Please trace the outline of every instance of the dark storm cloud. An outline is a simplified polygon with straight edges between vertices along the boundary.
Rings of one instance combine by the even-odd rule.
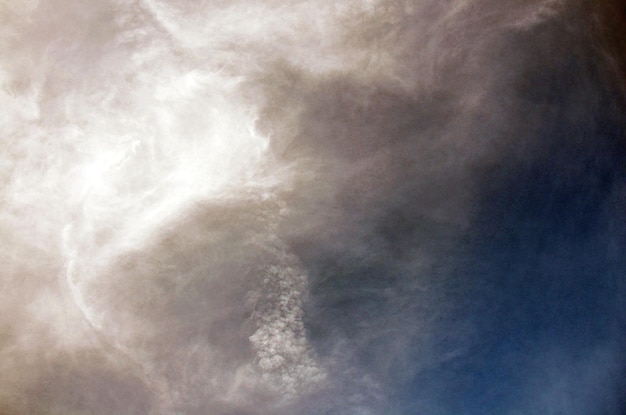
[[[10,112],[2,119],[5,149],[0,179],[7,184],[0,219],[3,253],[0,354],[0,410],[8,413],[335,414],[520,414],[551,413],[619,415],[623,410],[625,318],[626,313],[624,192],[624,37],[615,17],[623,11],[616,3],[600,7],[582,1],[469,1],[269,2],[151,1],[142,2],[7,4],[2,98]]]

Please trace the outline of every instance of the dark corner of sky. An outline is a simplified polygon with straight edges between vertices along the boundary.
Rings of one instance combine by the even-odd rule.
[[[481,166],[477,179],[476,215],[460,241],[457,259],[447,290],[453,305],[440,334],[443,344],[452,336],[464,351],[426,371],[419,371],[403,392],[409,402],[431,401],[434,395],[439,414],[622,414],[626,412],[626,216],[623,204],[626,196],[626,112],[624,91],[625,33],[616,21],[626,22],[623,5],[607,4],[605,10],[582,2],[558,20],[506,38],[500,57],[513,73],[488,94],[505,109],[496,125],[477,126],[469,134],[500,134],[506,150],[496,162]],[[472,328],[470,337],[461,330],[469,320]]]

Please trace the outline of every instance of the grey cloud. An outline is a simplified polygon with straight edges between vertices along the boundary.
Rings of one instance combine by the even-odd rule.
[[[624,71],[605,12],[577,1],[349,1],[344,3],[281,1],[200,2],[150,0],[133,2],[32,2],[3,4],[1,84],[2,130],[0,235],[2,243],[0,374],[0,411],[14,413],[326,414],[539,412],[564,410],[581,415],[599,409],[619,414],[619,351],[605,345],[623,338],[623,282],[616,276],[585,283],[593,272],[623,273],[620,170],[624,123],[618,77]],[[572,342],[570,351],[558,346],[558,339],[530,329],[537,308],[557,313],[581,299],[593,302],[614,282],[613,304],[595,312],[583,306],[561,316],[565,328],[576,322],[602,328],[605,338],[590,346]],[[542,291],[573,293],[557,301],[545,300]],[[592,269],[555,283],[578,264]],[[561,250],[534,251],[545,240],[560,244]],[[605,334],[599,313],[617,321]],[[503,382],[504,372],[519,363],[520,373]],[[565,263],[586,251],[591,260]],[[610,384],[605,391],[593,386],[600,378]],[[605,256],[593,243],[610,248]]]

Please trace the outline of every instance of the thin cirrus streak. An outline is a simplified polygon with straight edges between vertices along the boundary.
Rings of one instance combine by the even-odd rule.
[[[0,365],[0,414],[276,414],[533,414],[550,413],[623,415],[624,406],[625,227],[624,144],[626,133],[622,9],[615,0],[602,5],[580,0],[350,0],[341,2],[285,0],[186,0],[28,1],[0,0]]]

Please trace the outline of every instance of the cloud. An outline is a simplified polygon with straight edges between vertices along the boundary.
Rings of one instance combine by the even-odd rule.
[[[2,129],[0,165],[0,288],[0,377],[0,412],[29,413],[318,414],[539,412],[549,410],[583,414],[596,409],[618,414],[617,369],[624,357],[610,345],[624,337],[619,316],[623,309],[621,227],[624,128],[621,35],[604,10],[573,1],[346,1],[336,5],[323,1],[112,1],[1,2],[0,6],[0,124]],[[589,344],[567,340],[576,330],[602,335]],[[555,380],[551,389],[531,381],[543,376]],[[590,386],[600,378],[611,384],[604,391]]]

